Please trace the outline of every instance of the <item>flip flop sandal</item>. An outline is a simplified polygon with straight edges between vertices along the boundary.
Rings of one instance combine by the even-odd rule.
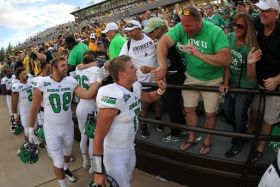
[[[200,150],[199,154],[204,156],[210,153],[212,149],[212,145],[210,143],[209,145],[203,144]],[[206,151],[207,150],[209,151]]]
[[[185,141],[185,142],[181,144],[179,148],[181,152],[182,151],[185,151],[191,147],[197,144],[199,142],[193,141]]]
[[[201,136],[197,137],[194,141],[189,141],[187,140],[180,145],[179,150],[181,151],[185,151],[191,147],[199,143],[199,141],[203,138]],[[189,144],[189,146],[186,145]]]
[[[261,159],[263,155],[263,152],[261,152],[257,150],[256,150],[254,155],[251,161],[253,163],[254,163]]]

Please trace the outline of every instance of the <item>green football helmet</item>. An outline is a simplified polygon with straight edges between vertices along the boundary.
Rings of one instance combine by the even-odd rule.
[[[88,136],[87,137],[92,139],[92,137],[93,139],[95,134],[96,128],[96,123],[95,112],[91,113],[90,112],[87,116],[87,119],[84,126],[84,134]]]
[[[44,129],[43,131],[43,126],[38,126],[38,127],[35,131],[34,133],[41,141],[45,140]]]
[[[34,144],[27,142],[28,143],[24,143],[21,148],[17,151],[17,156],[20,160],[22,162],[28,164],[32,164],[37,162],[39,158],[39,151],[36,144]]]
[[[271,141],[269,144],[269,148],[276,152],[278,152],[278,150],[280,147],[280,141]],[[278,136],[280,136],[280,123],[278,124],[277,124],[272,128],[271,135]]]
[[[20,122],[15,122],[14,120],[14,122],[10,124],[10,130],[14,135],[18,135],[23,131],[23,127]]]

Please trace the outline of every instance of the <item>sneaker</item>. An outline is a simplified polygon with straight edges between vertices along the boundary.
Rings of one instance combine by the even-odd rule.
[[[164,126],[160,125],[157,125],[156,128],[156,130],[160,132],[164,131],[165,127],[164,129]]]
[[[148,128],[146,124],[143,124],[141,128],[141,136],[144,138],[149,138],[150,136],[150,132],[149,134]]]
[[[88,169],[90,168],[90,164],[91,165],[89,160],[87,159],[83,161],[83,168]]]
[[[164,143],[170,143],[179,142],[180,141],[179,137],[175,136],[171,136],[173,135],[169,134],[165,136],[160,140]]]
[[[241,152],[241,146],[233,146],[225,153],[225,157],[229,158],[234,157]]]
[[[69,169],[65,170],[64,169],[65,176],[72,182],[76,182],[77,180],[77,178],[71,173]]]
[[[75,160],[75,159],[71,154],[70,161],[70,162],[74,162]]]
[[[89,170],[89,174],[93,174],[94,172],[93,167],[90,167]]]

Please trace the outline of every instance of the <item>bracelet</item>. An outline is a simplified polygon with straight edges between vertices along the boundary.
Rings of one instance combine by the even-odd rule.
[[[162,96],[165,92],[165,90],[161,90],[161,88],[159,88],[156,90],[156,94],[159,96]]]
[[[105,172],[105,167],[103,163],[103,155],[93,155],[92,159],[92,163],[91,164],[93,168],[94,173],[100,174],[104,174]]]

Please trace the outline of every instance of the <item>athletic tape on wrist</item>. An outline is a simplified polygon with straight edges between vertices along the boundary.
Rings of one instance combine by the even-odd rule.
[[[97,81],[100,85],[102,83],[103,79],[101,78],[97,78],[96,83]]]
[[[33,133],[32,134],[34,133],[34,128],[33,127],[29,127],[29,134]]]
[[[105,168],[103,162],[103,155],[93,155],[92,160],[92,164],[91,162],[93,169],[94,173],[103,174],[105,173]]]
[[[156,94],[160,96],[162,96],[165,92],[165,90],[161,90],[159,87],[156,91]]]
[[[16,119],[18,115],[16,114],[18,113],[14,113],[13,115],[15,120]]]

